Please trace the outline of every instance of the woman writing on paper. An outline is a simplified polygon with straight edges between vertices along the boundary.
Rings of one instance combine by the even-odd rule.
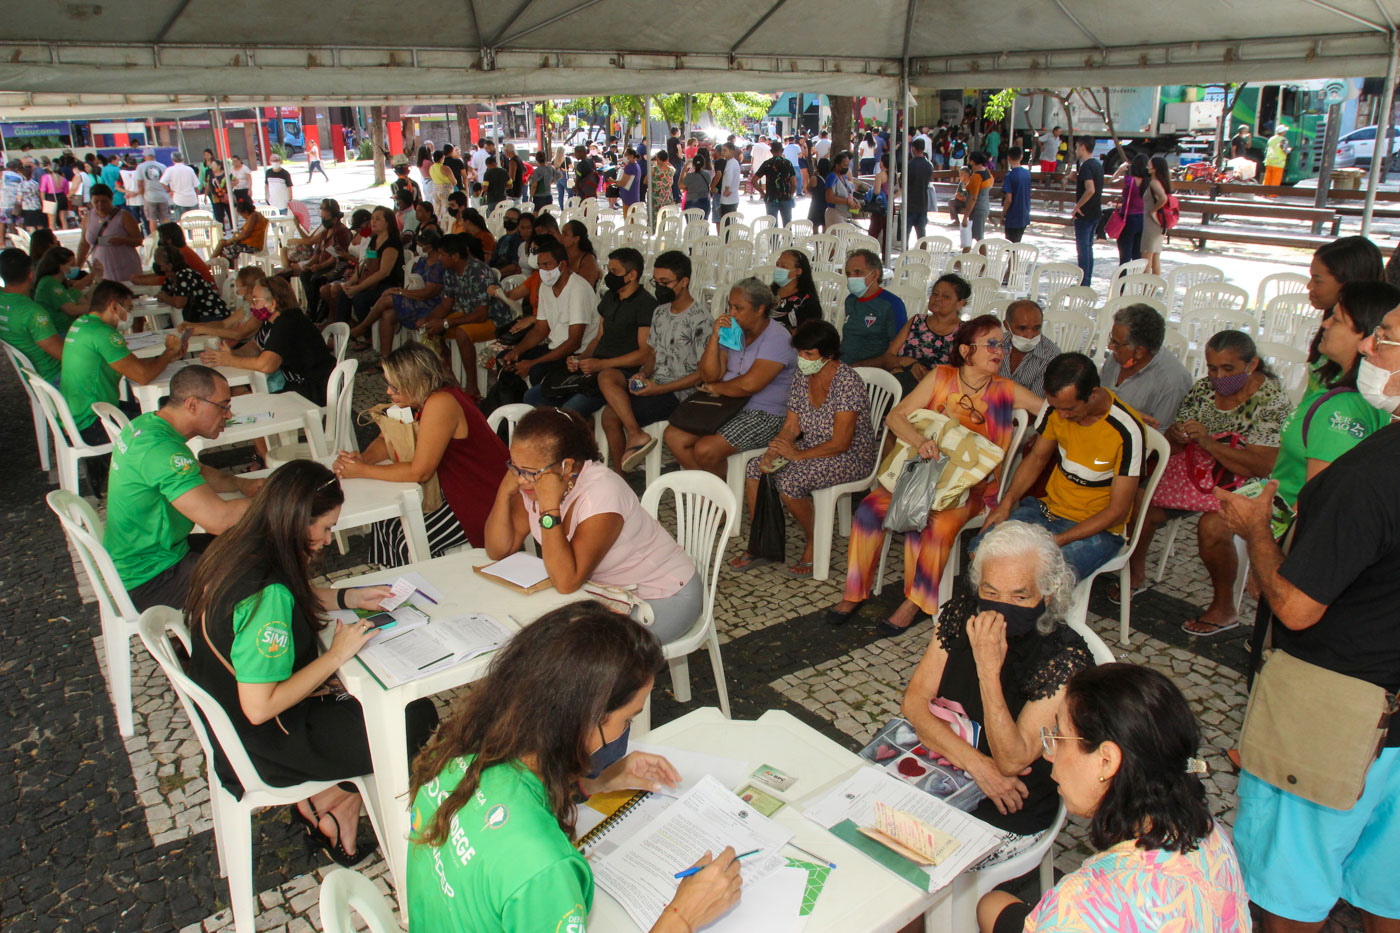
[[[574,848],[576,796],[620,790],[657,790],[681,779],[665,758],[637,751],[618,759],[614,750],[625,742],[631,719],[643,710],[664,657],[655,638],[642,627],[594,602],[562,606],[521,629],[497,654],[488,673],[414,762],[411,775],[412,827],[406,882],[409,927],[425,931],[466,930],[495,933],[584,930],[594,897],[593,873],[585,857]],[[693,933],[728,911],[740,898],[740,865],[731,847],[712,858],[708,853],[698,861],[704,869],[682,881],[650,933]],[[595,779],[586,776],[606,764]]]
[[[1146,667],[1113,662],[1079,672],[1069,682],[1052,724],[1040,730],[1039,743],[1067,812],[1089,820],[1089,839],[1096,852],[1031,907],[1002,890],[984,894],[978,906],[979,929],[985,933],[1105,933],[1128,930],[1180,930],[1242,933],[1251,929],[1249,902],[1234,846],[1211,814],[1202,779],[1207,767],[1199,755],[1200,733],[1185,698],[1166,676]]]
[[[490,504],[482,492],[499,487],[507,476],[507,450],[474,403],[445,373],[440,358],[424,344],[406,343],[383,359],[386,388],[392,404],[411,409],[418,425],[412,460],[389,463],[390,455],[384,437],[376,438],[363,453],[341,452],[333,469],[342,479],[359,478],[424,483],[437,475],[445,502],[424,517],[431,557],[439,557],[452,547],[483,545]],[[373,524],[369,561],[389,568],[410,562],[401,520],[387,519]]]
[[[373,771],[360,703],[340,694],[334,674],[371,640],[375,631],[363,620],[337,625],[330,646],[323,650],[316,634],[326,627],[326,612],[338,609],[376,609],[390,590],[385,585],[341,590],[311,586],[310,563],[330,541],[345,496],[333,473],[314,461],[298,460],[279,468],[267,479],[238,523],[214,540],[194,569],[185,620],[191,632],[190,676],[224,708],[261,779],[273,786],[352,778]],[[361,802],[357,794],[333,787],[297,804],[294,815],[306,826],[308,837],[341,865],[353,865],[375,850],[374,842],[356,844]],[[419,700],[406,708],[410,755],[425,743],[438,721],[431,700]],[[223,753],[213,762],[218,779],[237,796],[243,792]]]
[[[485,548],[494,561],[519,551],[527,534],[534,536],[551,583],[560,593],[573,593],[589,582],[628,589],[636,598],[632,616],[646,622],[663,645],[688,632],[703,611],[704,588],[693,561],[659,522],[643,509],[638,498],[623,478],[604,465],[590,426],[577,413],[542,406],[519,419],[510,447],[509,472],[498,485],[496,498],[485,528]]]

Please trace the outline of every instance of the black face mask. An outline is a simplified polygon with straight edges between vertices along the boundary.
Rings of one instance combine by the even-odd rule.
[[[999,612],[1003,617],[1007,626],[1007,639],[1017,638],[1031,633],[1046,609],[1044,599],[1032,606],[1024,606],[978,598],[978,608],[980,612]]]
[[[449,215],[454,217],[458,216],[459,212],[458,208],[449,206],[448,211]]]
[[[619,291],[626,286],[626,277],[609,272],[603,277],[608,290]]]
[[[503,223],[504,229],[508,231],[514,231],[518,225],[518,220],[506,218]]]
[[[610,742],[606,742],[591,755],[590,762],[590,769],[589,778],[596,779],[604,770],[627,755],[630,732],[630,724],[619,737]],[[601,726],[599,726],[599,739],[605,738],[602,733]]]
[[[659,304],[670,304],[675,300],[676,294],[675,290],[667,286],[655,285],[654,297]]]

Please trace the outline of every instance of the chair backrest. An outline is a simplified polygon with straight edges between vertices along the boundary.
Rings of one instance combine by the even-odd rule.
[[[100,610],[107,619],[136,619],[137,613],[117,570],[102,541],[105,535],[104,524],[90,504],[75,493],[60,489],[49,492],[46,497],[47,504],[58,518],[68,540],[77,554],[97,598]]]
[[[36,373],[21,371],[21,375],[42,409],[57,442],[61,438],[66,439],[69,447],[79,451],[89,451],[95,453],[105,453],[110,451],[110,444],[96,446],[87,444],[81,437],[74,421],[66,400],[59,390],[50,384]]]
[[[1164,298],[1167,290],[1166,280],[1159,276],[1146,273],[1136,273],[1123,276],[1112,283],[1112,293],[1119,296],[1142,296]]]
[[[1116,268],[1111,278],[1110,282],[1116,282],[1116,280],[1124,276],[1145,273],[1148,265],[1147,260],[1143,259],[1138,259],[1119,264]]]
[[[844,277],[827,271],[814,271],[813,276],[817,288],[818,298],[823,310],[823,317],[840,331],[844,322],[844,309],[847,287]]]
[[[348,323],[336,322],[327,326],[322,335],[330,345],[338,364],[344,360],[350,337],[350,327]]]
[[[988,312],[993,302],[997,299],[1000,286],[1000,279],[987,276],[973,278],[968,282],[972,292],[965,306],[964,314],[971,318]]]
[[[754,244],[746,240],[735,240],[724,244],[721,257],[722,276],[732,278],[753,264],[754,254]]]
[[[885,286],[885,290],[897,296],[904,303],[907,316],[911,318],[926,312],[929,300],[929,291],[925,288],[906,283],[896,283]]]
[[[977,244],[976,250],[986,257],[987,263],[984,275],[997,280],[999,284],[1004,279],[1008,261],[1007,251],[1009,247],[1013,245],[1009,240],[997,237],[986,237]]]
[[[1052,295],[1045,310],[1046,314],[1072,311],[1089,316],[1098,305],[1098,294],[1093,288],[1079,285],[1062,289]]]
[[[868,413],[878,438],[877,449],[882,451],[888,430],[885,419],[890,410],[902,399],[903,388],[896,377],[887,371],[874,367],[856,367],[856,372],[866,384],[868,403]]]
[[[1170,444],[1160,432],[1145,424],[1143,428],[1145,442],[1144,465],[1155,455],[1155,461],[1139,487],[1132,516],[1128,524],[1131,531],[1127,547],[1128,554],[1136,549],[1147,512],[1147,506],[1152,500],[1159,482],[1164,472],[1171,453]]]
[[[1259,283],[1253,307],[1257,309],[1267,308],[1271,300],[1282,295],[1306,294],[1309,277],[1300,273],[1286,272],[1276,272],[1265,276]]]
[[[328,380],[326,400],[324,432],[328,449],[333,453],[341,449],[349,432],[353,432],[353,416],[352,409],[355,379],[358,363],[355,358],[343,360],[336,365]]]
[[[1286,392],[1295,405],[1300,402],[1307,386],[1309,371],[1307,360],[1307,349],[1290,344],[1277,343],[1269,341],[1261,341],[1256,344],[1258,354],[1278,376],[1281,388]]]
[[[914,246],[914,250],[929,253],[932,258],[933,273],[935,278],[943,273],[947,263],[954,250],[954,244],[949,238],[935,235],[919,237]]]
[[[525,415],[534,410],[534,406],[522,403],[514,403],[499,406],[487,416],[487,422],[493,431],[497,431],[502,422],[507,423],[507,443],[512,439],[516,424]]]
[[[1163,350],[1171,354],[1189,370],[1193,368],[1194,362],[1191,357],[1189,342],[1179,331],[1168,325],[1164,333]]]
[[[1047,304],[1054,295],[1067,288],[1080,287],[1083,273],[1076,264],[1067,262],[1041,264],[1036,268],[1035,280],[1030,296],[1038,301],[1043,299]]]
[[[1170,308],[1182,299],[1189,288],[1194,285],[1213,282],[1223,283],[1225,279],[1223,270],[1211,265],[1199,263],[1189,263],[1175,266],[1165,277],[1168,284],[1167,303]]]
[[[882,255],[882,245],[879,240],[866,234],[856,234],[846,238],[842,245],[844,255],[848,256],[852,252],[858,249],[865,249],[874,253],[877,257]]]
[[[111,442],[115,445],[123,429],[129,424],[130,420],[120,408],[107,402],[94,402],[92,407]]]
[[[814,223],[810,220],[806,218],[794,218],[785,225],[785,228],[790,231],[793,238],[811,236],[816,232]]]
[[[1020,296],[1032,294],[1031,275],[1038,261],[1039,248],[1033,244],[1021,243],[1011,243],[1005,250],[1007,263],[1006,288],[1014,294]]]
[[[1089,345],[1094,333],[1095,323],[1093,318],[1084,312],[1069,310],[1054,310],[1043,313],[1043,332],[1063,352],[1084,352]]]
[[[756,232],[754,237],[755,253],[755,259],[775,262],[780,253],[789,248],[792,242],[792,232],[785,228],[771,226]]]
[[[705,587],[704,617],[708,617],[713,609],[718,573],[723,563],[722,558],[738,515],[738,503],[725,481],[707,471],[680,470],[664,474],[646,488],[641,499],[642,508],[659,521],[659,507],[663,493],[670,491],[674,494],[676,523],[674,537],[693,561]]]
[[[711,297],[710,309],[713,320],[717,320],[728,311],[728,301],[731,291],[731,287],[717,287]]]
[[[647,225],[647,204],[643,201],[639,201],[630,205],[625,209],[624,214],[625,219],[628,224],[639,224],[643,226]]]
[[[1322,313],[1313,307],[1307,293],[1290,293],[1275,296],[1263,308],[1263,333],[1266,340],[1277,343],[1298,346],[1306,346],[1322,320]]]
[[[1216,308],[1243,311],[1248,305],[1250,295],[1243,288],[1222,282],[1203,282],[1191,286],[1187,289],[1182,301],[1181,312],[1183,318],[1187,315],[1206,308]]]
[[[1109,298],[1097,313],[1097,330],[1093,345],[1095,353],[1103,353],[1107,348],[1107,342],[1114,324],[1114,316],[1120,309],[1133,305],[1146,305],[1162,316],[1164,322],[1168,321],[1166,307],[1161,299],[1144,295],[1116,295]],[[1173,325],[1168,322],[1167,327],[1169,331]]]
[[[729,230],[737,226],[744,228],[746,234],[750,231],[740,212],[736,211],[724,216],[720,221],[718,226],[719,236],[724,237]]]
[[[1222,308],[1207,308],[1193,312],[1183,314],[1177,328],[1195,350],[1202,352],[1206,342],[1215,334],[1224,330],[1239,330],[1257,338],[1258,325],[1256,317],[1252,313]]]
[[[321,922],[324,933],[354,933],[357,929],[351,914],[352,909],[360,918],[370,933],[399,933],[400,927],[390,903],[368,878],[351,869],[335,868],[328,873],[321,884],[319,899]]]
[[[750,230],[753,237],[757,237],[760,232],[777,226],[777,218],[771,215],[765,214],[757,217],[750,223]]]
[[[826,234],[815,234],[806,238],[805,243],[809,248],[814,271],[828,271],[844,275],[844,267],[845,255],[840,250],[840,242],[834,235]]]
[[[204,751],[207,767],[211,772],[216,741],[245,791],[255,791],[266,786],[253,765],[227,713],[221,704],[187,675],[169,640],[169,635],[176,635],[188,653],[191,647],[191,634],[186,626],[181,612],[166,606],[155,606],[140,615],[137,625],[139,635],[148,652],[153,656],[170,682]],[[213,776],[211,784],[219,779]]]
[[[987,276],[987,257],[974,253],[955,253],[950,256],[945,268],[945,272],[953,272],[968,280]]]
[[[1013,409],[1013,432],[1010,445],[1004,456],[1003,464],[998,481],[998,489],[1003,491],[1009,488],[1021,461],[1027,432],[1029,431],[1033,416],[1022,409]]]
[[[925,262],[908,262],[900,261],[894,269],[888,287],[899,285],[927,293],[931,283],[931,276],[932,266]],[[906,251],[905,256],[912,255]]]

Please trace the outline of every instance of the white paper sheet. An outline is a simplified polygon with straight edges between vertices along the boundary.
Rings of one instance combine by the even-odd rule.
[[[642,832],[633,836],[614,851],[600,858],[594,866],[595,880],[643,930],[652,927],[674,895],[678,882],[673,875],[694,864],[707,850],[716,853],[731,845],[738,854],[755,849],[761,850],[742,862],[746,887],[757,884],[783,866],[779,852],[795,833],[758,813],[708,775],[694,789],[673,803]]]
[[[490,574],[527,589],[547,579],[548,575],[542,558],[521,552],[517,552],[495,563],[487,569]]]
[[[360,651],[359,658],[387,688],[412,681],[494,650],[509,639],[511,632],[490,616],[468,615],[449,619],[441,619],[422,625],[396,627],[375,638]],[[396,609],[394,614],[419,611],[409,605]]]
[[[750,883],[747,867],[742,869],[744,883],[740,902],[711,925],[704,927],[705,933],[798,933],[806,928],[808,918],[800,915],[808,874],[806,870],[784,866],[759,883]],[[749,859],[740,864],[746,865]]]
[[[987,824],[957,809],[878,768],[862,767],[850,777],[807,806],[803,813],[811,820],[828,829],[848,818],[859,826],[875,826],[875,800],[897,809],[905,811],[958,840],[962,845],[937,866],[929,866],[924,869],[931,879],[929,890],[936,890],[950,883],[958,874],[1000,845],[1003,834]]]
[[[268,421],[274,419],[274,412],[270,411],[261,411],[232,416],[225,422],[229,426],[237,426],[251,424],[262,421]]]
[[[707,774],[727,789],[734,790],[748,781],[751,770],[747,761],[669,747],[629,742],[629,751],[644,751],[664,757],[675,767],[682,777],[682,783],[675,789],[664,788],[659,793],[666,796],[679,797],[696,787]]]

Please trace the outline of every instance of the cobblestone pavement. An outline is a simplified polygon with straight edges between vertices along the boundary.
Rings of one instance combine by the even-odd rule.
[[[7,543],[0,555],[0,670],[5,676],[0,818],[11,830],[0,835],[0,924],[7,930],[179,931],[193,933],[232,929],[225,881],[218,876],[209,812],[206,767],[187,720],[153,661],[137,644],[133,650],[136,735],[124,742],[118,734],[101,664],[96,605],[43,498],[53,481],[39,471],[25,402],[13,379],[0,383],[0,401],[11,414],[0,427],[11,462],[10,479],[0,491]],[[721,573],[717,617],[735,717],[753,718],[770,708],[784,708],[849,748],[859,748],[898,707],[902,691],[932,631],[927,621],[899,640],[878,640],[872,624],[897,603],[903,571],[901,548],[893,547],[883,595],[841,629],[823,623],[820,612],[838,600],[845,569],[845,550],[839,540],[828,581],[796,580],[781,564]],[[1134,602],[1131,648],[1117,648],[1117,608],[1099,593],[1092,604],[1091,623],[1122,658],[1162,669],[1182,687],[1201,722],[1211,774],[1206,780],[1212,809],[1227,826],[1234,820],[1236,784],[1221,750],[1233,746],[1244,708],[1243,670],[1247,626],[1219,641],[1197,646],[1177,625],[1207,601],[1209,585],[1196,558],[1190,529],[1183,529],[1166,578]],[[253,821],[260,929],[288,933],[320,929],[316,887],[328,865],[323,855],[310,851],[284,811],[264,811]],[[695,699],[684,708],[673,699],[665,674],[658,681],[652,720],[658,725],[716,698],[709,667],[700,656],[691,668]],[[1056,844],[1056,868],[1072,871],[1089,852],[1082,821],[1071,820]],[[323,570],[333,578],[365,571],[366,538],[353,535],[348,555],[332,554]],[[382,400],[383,377],[371,375],[357,383],[356,408]],[[360,866],[387,893],[385,863],[376,856]],[[207,456],[226,464],[246,460],[246,451],[217,450]],[[1354,920],[1341,920],[1336,929],[1360,929]],[[789,541],[790,555],[802,547],[794,535]]]

